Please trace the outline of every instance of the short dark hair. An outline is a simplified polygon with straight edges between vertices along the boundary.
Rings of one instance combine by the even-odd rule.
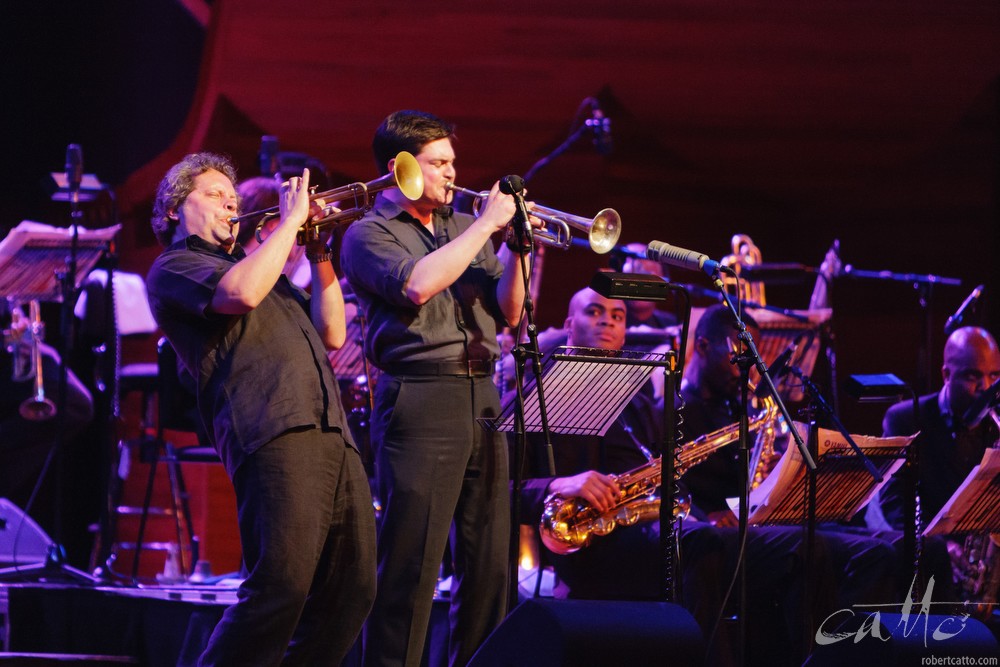
[[[386,117],[377,129],[372,142],[373,153],[378,173],[383,176],[388,173],[388,162],[401,151],[406,151],[416,156],[427,143],[448,137],[453,143],[456,139],[455,126],[429,113],[415,110],[399,110]]]
[[[154,204],[151,222],[154,234],[162,246],[169,246],[179,220],[168,217],[169,212],[180,207],[188,195],[193,191],[195,178],[210,170],[215,170],[225,175],[234,185],[236,181],[236,171],[229,157],[207,151],[188,155],[170,169],[159,184]]]
[[[714,343],[723,341],[736,333],[736,327],[728,307],[723,304],[717,304],[706,309],[697,323],[695,330],[695,338],[704,338]],[[741,316],[747,328],[760,329],[759,325],[753,317],[744,311]]]
[[[250,213],[274,207],[279,204],[279,185],[274,178],[258,176],[246,180],[239,184],[236,189],[240,200],[240,213]],[[253,236],[260,219],[256,218],[241,224],[237,236],[237,242],[243,247]]]

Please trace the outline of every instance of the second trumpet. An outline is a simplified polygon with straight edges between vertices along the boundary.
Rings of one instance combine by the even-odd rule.
[[[311,220],[301,227],[297,236],[297,244],[303,245],[314,237],[325,227],[359,219],[373,206],[375,193],[397,186],[407,199],[414,201],[422,197],[424,186],[423,177],[420,165],[410,153],[403,151],[396,155],[392,172],[372,181],[352,183],[338,188],[310,195],[311,202],[320,199],[333,202],[353,199],[353,207],[336,211],[333,205],[327,205],[324,209],[324,217],[317,220]],[[258,242],[263,242],[261,231],[266,220],[278,215],[278,206],[243,214],[229,219],[231,225],[259,218],[255,232]]]
[[[547,223],[545,227],[534,231],[535,240],[540,243],[565,249],[569,248],[572,242],[570,226],[586,234],[591,248],[598,254],[604,254],[614,248],[621,233],[621,217],[614,209],[608,208],[603,209],[590,219],[535,204],[529,213]],[[445,188],[473,197],[473,213],[478,216],[482,203],[490,193],[486,191],[478,192],[447,182]]]

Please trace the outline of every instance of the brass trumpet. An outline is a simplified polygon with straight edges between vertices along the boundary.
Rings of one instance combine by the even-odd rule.
[[[589,243],[593,251],[599,254],[608,253],[616,244],[621,232],[621,217],[614,209],[608,208],[603,209],[592,219],[570,214],[536,204],[528,213],[546,222],[546,226],[533,232],[535,240],[540,243],[565,249],[570,247],[572,240],[570,226],[587,234]],[[445,188],[473,197],[473,212],[477,217],[482,203],[489,194],[488,190],[478,192],[447,182]]]
[[[317,236],[323,228],[360,219],[373,206],[375,193],[394,187],[398,188],[407,199],[414,201],[422,196],[424,187],[422,171],[418,162],[410,153],[403,151],[396,155],[392,172],[367,183],[357,182],[334,189],[316,193],[310,195],[310,202],[320,199],[337,202],[353,197],[354,207],[338,211],[332,204],[324,206],[323,217],[317,220],[309,220],[300,229],[297,236],[297,244],[303,245]],[[262,228],[267,220],[279,214],[279,206],[273,207],[239,215],[228,220],[232,225],[259,218],[255,232],[258,242],[263,242],[261,235]]]

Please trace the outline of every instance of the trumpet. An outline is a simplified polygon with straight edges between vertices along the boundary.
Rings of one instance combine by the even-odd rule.
[[[297,235],[297,244],[302,245],[316,238],[322,229],[359,219],[373,206],[375,193],[394,187],[398,188],[407,199],[414,201],[422,196],[424,187],[422,171],[418,162],[410,153],[403,151],[396,155],[392,172],[372,181],[352,183],[338,188],[317,193],[310,194],[310,201],[321,200],[338,201],[353,198],[353,207],[338,211],[332,204],[324,206],[321,218],[307,221],[300,229]],[[267,220],[279,215],[279,206],[274,206],[269,208],[240,215],[229,219],[230,224],[236,224],[259,218],[255,232],[258,242],[263,242],[261,235],[262,229]]]
[[[590,246],[595,253],[602,254],[609,252],[616,244],[621,232],[621,217],[614,209],[606,208],[600,211],[591,219],[566,213],[555,209],[542,206],[536,204],[528,213],[544,221],[546,226],[533,232],[535,240],[542,244],[568,249],[572,242],[570,226],[587,234]],[[478,192],[447,182],[445,188],[473,197],[473,213],[478,216],[481,205],[488,195],[488,191]]]
[[[55,416],[57,411],[55,403],[45,396],[43,376],[43,357],[40,347],[44,334],[45,326],[41,318],[39,301],[34,299],[30,301],[30,320],[27,329],[18,337],[12,322],[12,329],[3,331],[8,342],[8,349],[12,351],[14,357],[13,382],[22,382],[33,379],[35,393],[20,404],[19,413],[22,418],[31,421],[45,421]],[[25,353],[27,357],[27,363],[22,359]],[[17,307],[12,305],[12,314]],[[23,348],[27,348],[27,352],[22,352]],[[13,340],[16,336],[20,340]]]

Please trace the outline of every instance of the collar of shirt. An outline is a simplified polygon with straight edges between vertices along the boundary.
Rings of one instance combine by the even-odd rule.
[[[192,250],[206,252],[229,258],[235,261],[245,258],[246,254],[242,247],[238,243],[234,245],[232,253],[227,252],[220,246],[211,243],[195,235],[191,235],[169,247],[173,248],[174,246],[180,247],[183,243],[183,247]]]

